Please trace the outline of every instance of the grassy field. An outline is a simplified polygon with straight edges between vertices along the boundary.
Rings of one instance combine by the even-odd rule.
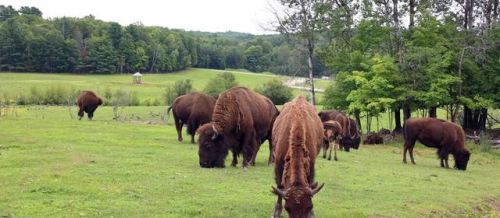
[[[202,91],[209,79],[214,77],[219,73],[225,72],[227,70],[218,70],[193,68],[183,71],[174,73],[162,74],[143,74],[143,85],[136,85],[132,84],[132,76],[128,74],[102,75],[86,75],[64,74],[19,73],[0,73],[0,98],[5,98],[14,99],[20,94],[29,94],[33,87],[42,92],[52,87],[63,86],[61,87],[85,90],[93,90],[102,95],[107,89],[114,90],[120,89],[132,92],[136,92],[141,101],[157,99],[163,103],[163,95],[168,84],[172,84],[179,80],[188,79],[192,80],[193,87],[198,91]],[[288,77],[269,74],[253,73],[237,71],[229,71],[235,75],[237,83],[253,89],[262,85],[262,84],[275,78],[286,80]],[[318,79],[316,83],[318,88],[325,89],[330,81]],[[304,91],[298,90],[294,90],[294,94],[308,94]],[[322,99],[322,94],[318,92],[318,98]]]
[[[273,180],[273,169],[265,164],[268,156],[267,141],[261,149],[255,166],[244,172],[241,168],[201,169],[198,165],[197,146],[188,143],[187,136],[184,142],[179,143],[171,119],[167,125],[160,118],[166,107],[129,107],[121,109],[121,121],[112,120],[111,107],[102,107],[97,110],[93,121],[71,119],[70,112],[76,114],[76,108],[58,107],[32,107],[9,110],[7,116],[0,117],[0,217],[270,217],[276,198],[270,191]],[[324,188],[314,199],[316,217],[500,217],[500,169],[500,156],[499,152],[481,153],[471,143],[472,155],[467,171],[440,169],[434,150],[419,146],[415,149],[417,165],[402,165],[401,160],[401,141],[382,146],[364,146],[350,153],[340,152],[338,162],[329,161],[319,158],[316,164],[316,180],[326,184]]]

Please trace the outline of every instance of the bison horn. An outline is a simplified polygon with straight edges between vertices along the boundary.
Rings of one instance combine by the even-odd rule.
[[[311,190],[311,195],[313,196],[317,193],[323,188],[324,184],[323,182],[320,186],[316,186],[315,188]]]
[[[317,181],[316,183],[315,181],[314,183],[310,185],[311,190],[312,189],[315,189],[318,185]]]
[[[213,124],[212,127],[212,128],[214,132],[214,135],[212,136],[212,140],[215,140],[219,134],[217,130]]]
[[[273,191],[272,192],[277,195],[283,198],[285,198],[286,192],[277,188],[273,186],[272,187]]]

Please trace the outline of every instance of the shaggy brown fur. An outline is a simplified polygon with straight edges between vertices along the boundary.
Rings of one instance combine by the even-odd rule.
[[[267,139],[269,143],[270,154],[268,163],[273,163],[271,136],[271,130],[275,119],[279,112],[271,100],[264,96],[243,87],[234,87],[220,94],[215,106],[212,116],[212,121],[200,127],[198,131],[199,135],[199,154],[201,167],[224,167],[224,160],[227,155],[229,149],[231,149],[233,156],[232,166],[237,166],[237,157],[241,152],[243,156],[243,167],[245,168],[250,164],[254,165],[257,152],[261,143]]]
[[[438,149],[437,153],[440,159],[441,167],[449,168],[448,163],[448,155],[453,154],[455,161],[455,168],[462,170],[466,170],[468,161],[470,157],[470,153],[464,146],[465,134],[462,128],[454,123],[443,120],[431,118],[413,118],[406,121],[403,127],[403,132],[405,141],[404,145],[403,162],[406,163],[406,152],[409,150],[411,161],[414,165],[415,163],[413,156],[413,150],[416,140],[429,147],[434,147]]]
[[[93,91],[81,91],[80,95],[78,96],[77,103],[79,107],[78,115],[80,121],[83,116],[84,116],[84,112],[87,113],[88,119],[92,120],[95,111],[99,105],[102,105],[102,99],[97,96]]]
[[[187,132],[191,137],[191,143],[195,144],[194,137],[197,129],[202,125],[206,123],[210,122],[216,100],[214,97],[204,94],[205,93],[194,92],[177,97],[167,111],[167,115],[172,109],[176,130],[178,135],[178,141],[183,141],[182,134],[181,134],[183,125],[187,123]]]
[[[342,128],[339,122],[333,120],[330,120],[323,122],[324,134],[323,155],[323,158],[326,158],[326,154],[328,149],[330,149],[328,160],[331,160],[331,155],[333,149],[334,151],[334,160],[337,161],[338,159],[336,154],[339,144],[335,142],[342,132]],[[331,142],[333,142],[333,146],[330,146]]]
[[[350,148],[358,149],[360,142],[360,135],[355,121],[351,119],[345,114],[339,111],[333,110],[329,110],[327,111],[323,111],[318,114],[322,122],[326,121],[331,120],[337,121],[342,127],[342,132],[341,137],[337,137],[337,143],[340,144],[340,148],[345,150],[345,151],[349,152]]]
[[[380,133],[376,133],[372,132],[368,134],[367,134],[366,138],[363,142],[363,144],[383,144],[383,139]]]
[[[280,114],[277,118],[272,133],[273,136],[272,141],[275,146],[274,155],[276,159],[275,172],[275,180],[277,188],[273,187],[273,191],[278,197],[274,213],[274,217],[280,217],[282,210],[282,198],[285,198],[285,208],[290,217],[309,217],[313,216],[312,206],[312,198],[324,185],[319,186],[314,182],[315,160],[323,143],[323,129],[321,121],[317,115],[316,109],[301,96],[299,96],[292,101],[285,104]]]

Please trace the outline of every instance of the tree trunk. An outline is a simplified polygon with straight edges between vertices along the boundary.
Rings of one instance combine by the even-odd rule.
[[[478,130],[485,130],[486,128],[486,122],[488,113],[488,109],[484,108],[480,110],[480,115],[478,125]]]
[[[498,6],[500,1],[498,0],[493,0],[493,7],[492,11],[493,9],[492,25],[493,26],[495,25],[498,17]]]
[[[415,9],[415,0],[410,0],[409,3],[409,29],[413,29],[414,25]]]
[[[428,111],[429,117],[433,118],[437,118],[437,107],[433,106],[429,108],[429,113]]]
[[[358,126],[358,128],[362,134],[362,130],[360,116],[360,112],[359,110],[355,110],[354,113],[354,117],[355,115],[356,122]]]
[[[411,118],[411,110],[409,106],[410,105],[405,104],[403,107],[403,117],[405,123],[407,119]]]
[[[314,80],[313,76],[312,61],[312,56],[310,53],[308,60],[308,62],[309,78],[311,85],[311,104],[316,105],[315,93]]]
[[[394,131],[398,131],[402,129],[401,120],[400,107],[397,107],[394,111],[395,126]]]

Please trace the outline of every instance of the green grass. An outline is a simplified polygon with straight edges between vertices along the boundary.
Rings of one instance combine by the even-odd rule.
[[[191,79],[193,87],[198,91],[202,91],[206,85],[207,81],[215,76],[219,73],[225,72],[225,70],[218,70],[193,68],[183,71],[174,73],[162,74],[144,74],[142,79],[144,84],[138,85],[132,84],[132,74],[98,75],[55,74],[29,73],[0,73],[0,98],[5,98],[14,99],[21,94],[29,94],[32,87],[40,91],[46,90],[50,87],[59,86],[83,90],[93,90],[102,95],[106,89],[114,90],[121,89],[137,93],[142,102],[147,99],[153,100],[156,99],[163,103],[163,94],[167,85],[183,79]],[[237,71],[230,71],[235,75],[236,81],[239,84],[253,89],[274,78],[286,79],[286,77],[269,74],[261,74]]]
[[[100,107],[96,112],[94,121],[70,119],[68,107],[33,107],[17,109],[0,118],[0,216],[27,217],[270,217],[276,198],[270,191],[273,180],[273,169],[265,164],[268,156],[267,141],[260,150],[256,166],[244,172],[241,168],[201,169],[198,165],[197,146],[189,144],[186,135],[184,142],[179,143],[171,120],[167,126],[158,118],[166,107],[129,107],[122,109],[122,121],[113,121],[111,107]],[[500,154],[496,151],[481,154],[475,147],[467,171],[440,169],[434,150],[419,146],[415,149],[417,165],[402,165],[401,160],[401,142],[383,146],[364,146],[349,153],[339,152],[339,162],[327,161],[319,157],[316,163],[316,181],[327,183],[314,199],[314,206],[317,217],[415,217],[500,216],[499,205]],[[72,108],[72,114],[76,113],[76,108]]]

